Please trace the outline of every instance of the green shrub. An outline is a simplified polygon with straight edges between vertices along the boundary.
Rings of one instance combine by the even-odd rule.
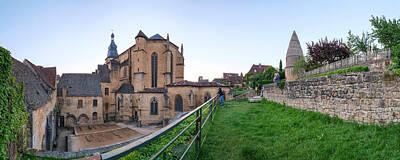
[[[12,142],[16,142],[20,132],[23,126],[27,121],[27,117],[28,115],[25,108],[23,100],[24,89],[22,84],[16,83],[15,78],[11,75],[12,66],[12,62],[11,53],[3,47],[0,47],[0,127],[0,160],[9,155],[5,155],[8,150],[7,145]],[[18,155],[16,150],[10,151],[12,155]],[[17,148],[22,148],[21,144],[17,143]]]
[[[303,79],[305,79],[317,77],[330,75],[335,74],[347,73],[358,72],[368,72],[369,70],[368,66],[355,66],[353,67],[340,70],[333,71],[325,73],[309,76]]]
[[[278,88],[280,88],[282,91],[284,89],[286,82],[284,81],[279,81],[277,84]]]

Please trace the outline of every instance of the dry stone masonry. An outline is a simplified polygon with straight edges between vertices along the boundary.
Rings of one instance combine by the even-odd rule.
[[[392,75],[385,75],[381,72],[364,72],[362,73],[349,73],[332,75],[301,80],[291,82],[287,82],[284,90],[278,89],[275,84],[264,85],[264,98],[271,101],[285,104],[292,107],[310,110],[335,116],[345,120],[353,120],[358,122],[371,123],[387,124],[391,122],[400,122],[400,78]]]

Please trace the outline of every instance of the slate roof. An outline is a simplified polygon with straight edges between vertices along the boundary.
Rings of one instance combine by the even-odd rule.
[[[107,65],[98,65],[97,74],[99,75],[100,81],[101,82],[105,83],[109,83],[111,82],[110,77],[110,70],[109,70]]]
[[[153,35],[153,36],[148,39],[150,40],[165,40],[161,35],[157,34]]]
[[[54,90],[41,79],[38,74],[35,74],[34,70],[25,64],[13,58],[12,59],[13,62],[12,67],[12,74],[16,79],[17,83],[22,83],[24,86],[24,103],[28,110],[35,110],[47,103],[47,102],[51,100],[51,94],[52,94]]]
[[[185,80],[182,81],[181,81],[174,83],[173,83],[166,85],[170,87],[177,86],[184,86],[201,87],[229,87],[226,85],[224,85],[220,83],[214,82],[216,81],[210,82],[193,82]]]
[[[129,83],[125,83],[121,85],[119,89],[114,92],[118,93],[134,93],[134,87]]]
[[[67,92],[66,96],[79,97],[98,96],[102,96],[102,92],[100,83],[100,79],[99,75],[95,74],[87,74],[75,73],[71,73],[69,74],[63,74],[57,86],[57,96],[62,96],[62,88],[65,88]]]
[[[117,46],[114,41],[114,35],[112,32],[111,38],[111,42],[108,48],[108,51],[107,58],[116,58],[118,57]]]
[[[140,30],[136,37],[135,38],[141,37],[147,39],[149,38]]]
[[[140,93],[164,93],[165,89],[164,91],[164,88],[146,88],[142,91],[137,92]]]
[[[53,89],[55,89],[56,81],[56,67],[47,67],[37,66],[29,61],[30,60],[25,59],[23,63],[29,67],[31,67],[38,76],[48,85]]]

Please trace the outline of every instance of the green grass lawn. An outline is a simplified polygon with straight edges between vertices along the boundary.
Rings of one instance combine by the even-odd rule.
[[[233,92],[233,96],[237,96],[242,94],[248,92],[247,90],[238,90]]]
[[[400,159],[400,125],[394,125],[392,124],[387,126],[367,125],[344,121],[337,118],[332,118],[327,115],[314,112],[297,109],[264,100],[260,103],[248,103],[246,99],[238,101],[228,101],[226,106],[217,111],[212,127],[209,131],[200,155],[200,159],[208,159],[212,160],[217,159],[247,159],[251,160],[264,159],[319,159],[323,160],[330,159],[369,159],[373,160],[380,159]]]

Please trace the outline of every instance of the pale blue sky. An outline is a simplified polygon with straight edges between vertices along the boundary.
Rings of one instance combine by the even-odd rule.
[[[114,29],[115,37],[119,54],[134,43],[134,38],[140,29],[148,36],[158,33],[165,37],[169,32],[171,41],[179,46],[184,42],[185,70],[185,80],[195,80],[201,75],[211,80],[217,77],[222,77],[223,72],[247,73],[252,64],[262,63],[277,67],[280,59],[285,60],[285,56],[291,34],[295,29],[299,37],[304,53],[306,53],[306,42],[315,41],[322,37],[335,38],[346,38],[348,30],[358,33],[370,30],[370,15],[384,15],[389,18],[400,18],[400,1],[391,0],[371,1],[364,0],[306,1],[221,1],[204,0],[200,1],[183,1],[174,0],[154,1],[86,0],[50,1],[38,1],[0,0],[0,45],[10,50],[13,56],[19,60],[28,59],[34,63],[46,66],[57,66],[57,73],[91,72],[95,70],[98,64],[103,64],[107,53],[107,48],[110,42],[111,29]]]

